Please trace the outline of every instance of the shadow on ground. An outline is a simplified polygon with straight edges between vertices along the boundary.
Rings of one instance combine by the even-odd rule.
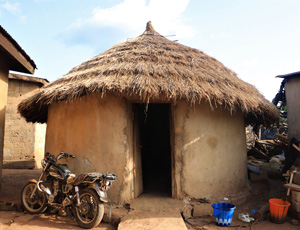
[[[215,225],[213,216],[198,218],[193,218],[192,225],[187,222],[184,223],[180,213],[184,205],[183,201],[178,200],[162,196],[158,194],[144,194],[137,199],[131,201],[125,205],[114,205],[112,211],[112,220],[121,221],[117,229],[123,230],[148,230],[159,229],[180,230],[184,229],[199,230],[210,230],[225,229]],[[295,226],[289,223],[290,219],[283,224],[277,224],[271,223],[267,218],[264,222],[255,223],[251,225],[238,220],[238,213],[250,213],[252,209],[258,210],[271,198],[284,198],[286,191],[281,180],[268,178],[264,181],[251,182],[252,189],[247,201],[241,205],[238,205],[234,213],[233,221],[230,229],[261,230],[299,230],[300,226]],[[50,214],[30,215],[23,212],[9,211],[0,211],[0,229],[5,229],[9,230],[14,229],[30,230],[39,229],[45,230],[50,229],[81,229],[73,219]],[[38,170],[20,170],[4,169],[2,179],[2,190],[0,193],[0,201],[10,202],[16,204],[20,204],[20,195],[23,187],[29,179],[37,179],[42,171]],[[109,207],[106,207],[106,214],[102,223],[94,230],[112,230],[116,229],[112,225],[108,224]]]

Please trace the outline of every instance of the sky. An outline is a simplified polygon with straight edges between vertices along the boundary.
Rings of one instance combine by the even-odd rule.
[[[138,36],[144,32],[147,21],[151,21],[155,30],[169,39],[202,51],[208,55],[218,60],[237,74],[239,78],[255,86],[270,102],[279,90],[281,80],[275,76],[300,71],[300,13],[300,0],[83,0],[0,0],[0,24],[19,44],[37,65],[37,69],[34,76],[47,79],[51,82],[68,73],[72,68],[110,48],[116,44]]]

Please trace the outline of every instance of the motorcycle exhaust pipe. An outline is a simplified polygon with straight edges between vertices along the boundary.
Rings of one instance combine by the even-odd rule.
[[[49,188],[42,184],[42,181],[40,181],[37,183],[37,187],[40,192],[44,192],[49,195],[53,195],[52,194]]]
[[[81,204],[79,191],[79,187],[77,186],[75,186],[75,190],[77,198],[77,206],[79,206]]]

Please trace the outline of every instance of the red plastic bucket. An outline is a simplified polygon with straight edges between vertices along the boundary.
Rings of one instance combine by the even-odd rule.
[[[288,209],[290,205],[290,203],[281,199],[271,199],[269,200],[270,208],[270,220],[271,222],[279,224],[284,223],[286,215],[287,215]]]

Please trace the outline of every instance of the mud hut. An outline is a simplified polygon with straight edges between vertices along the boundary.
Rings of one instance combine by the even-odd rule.
[[[218,61],[200,51],[169,40],[154,30],[149,21],[145,32],[138,37],[116,45],[97,56],[75,67],[65,76],[42,88],[35,95],[19,104],[19,112],[30,122],[47,123],[46,143],[45,150],[55,154],[63,151],[71,153],[77,156],[76,160],[69,161],[70,167],[78,173],[90,171],[113,172],[117,174],[118,178],[109,194],[113,201],[124,202],[133,199],[146,192],[181,198],[188,196],[195,198],[205,197],[212,198],[238,193],[247,186],[245,123],[269,123],[275,121],[279,115],[277,109],[265,99],[253,86],[242,81],[230,70]]]

